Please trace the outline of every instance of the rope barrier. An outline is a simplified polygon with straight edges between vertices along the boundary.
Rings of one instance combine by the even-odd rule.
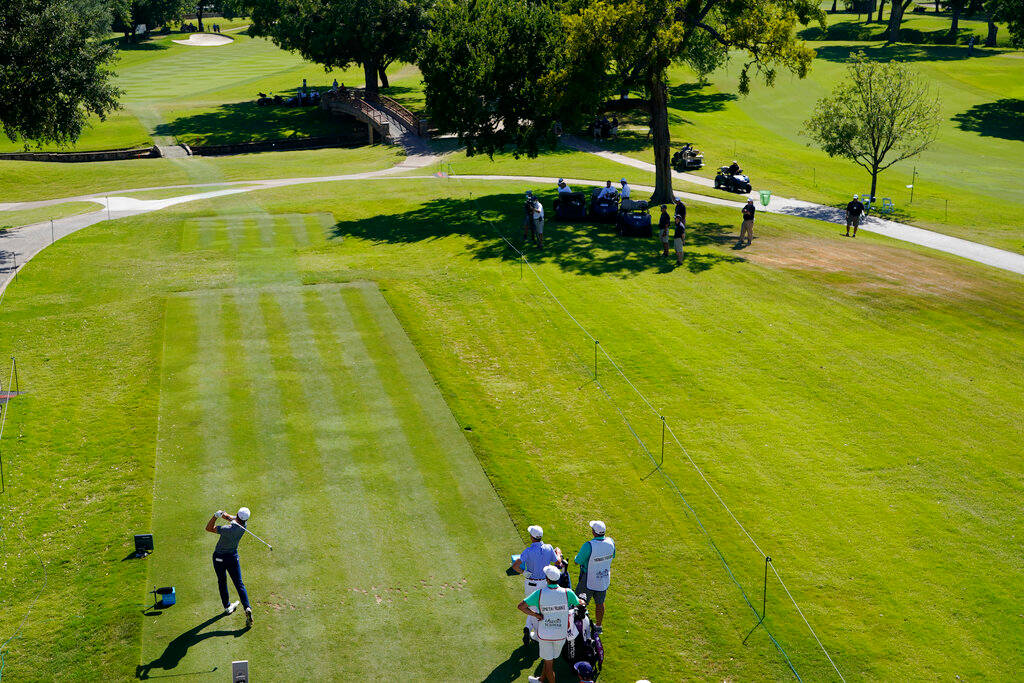
[[[503,234],[497,233],[500,238],[512,249],[527,266],[550,297],[583,333],[600,348],[601,352],[619,375],[656,416],[663,419],[663,415],[633,383],[604,347],[592,333],[575,318],[565,305],[561,302],[524,254]],[[730,577],[739,588],[745,600],[756,615],[757,611],[734,575],[725,558],[695,512],[674,482],[659,466],[656,460],[597,377],[593,379],[626,423],[628,428],[641,445],[671,487],[689,510],[720,558]],[[768,556],[735,515],[693,459],[666,420],[666,428],[691,465],[732,519],[763,558]],[[772,562],[773,572],[817,644],[843,683],[845,678],[824,646]],[[787,664],[796,677],[800,677],[785,651],[766,627],[770,638],[783,655]]]

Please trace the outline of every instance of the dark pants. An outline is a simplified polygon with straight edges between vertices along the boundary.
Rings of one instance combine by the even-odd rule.
[[[214,553],[213,555],[213,562],[218,581],[218,587],[223,606],[226,608],[230,605],[226,579],[230,575],[244,609],[248,609],[250,605],[246,589],[242,579],[238,553]]]

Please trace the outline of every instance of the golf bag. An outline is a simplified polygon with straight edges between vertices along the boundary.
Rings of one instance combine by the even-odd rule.
[[[556,200],[555,211],[556,219],[563,221],[585,220],[586,216],[586,197],[584,193],[577,192],[559,194]]]
[[[594,633],[587,609],[588,605],[588,599],[586,593],[582,593],[578,596],[581,603],[574,609],[570,624],[569,637],[562,652],[562,656],[571,666],[581,661],[587,661],[594,668],[595,674],[599,674],[604,661],[604,651],[600,636]]]
[[[597,188],[592,192],[590,206],[590,217],[592,220],[611,223],[616,221],[616,217],[618,213],[619,201],[617,194],[614,197],[601,199],[598,196],[601,190]]]
[[[652,220],[645,203],[643,203],[643,208],[635,208],[628,211],[618,213],[617,226],[618,233],[622,236],[633,237],[652,237]]]

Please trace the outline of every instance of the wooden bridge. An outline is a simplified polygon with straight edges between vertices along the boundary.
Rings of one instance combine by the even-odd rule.
[[[383,95],[368,95],[363,89],[346,88],[335,91],[328,91],[322,95],[321,108],[331,113],[349,116],[367,124],[368,141],[371,145],[378,140],[391,144],[398,144],[408,148],[420,148],[427,135],[427,121],[416,116],[405,107],[393,99]]]

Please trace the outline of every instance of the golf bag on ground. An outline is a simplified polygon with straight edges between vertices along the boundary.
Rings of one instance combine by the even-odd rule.
[[[594,669],[596,675],[600,673],[604,658],[604,649],[599,635],[594,634],[591,622],[587,611],[588,601],[586,593],[581,593],[579,597],[580,603],[574,610],[571,619],[569,637],[562,652],[563,657],[571,666],[581,661],[587,661]]]
[[[555,213],[557,219],[563,221],[585,220],[586,216],[586,197],[584,193],[577,192],[559,194],[556,200]]]
[[[619,200],[617,195],[613,198],[606,198],[602,199],[597,197],[601,190],[599,188],[592,191],[590,206],[590,218],[595,221],[606,222],[610,223],[615,222],[618,211]]]

